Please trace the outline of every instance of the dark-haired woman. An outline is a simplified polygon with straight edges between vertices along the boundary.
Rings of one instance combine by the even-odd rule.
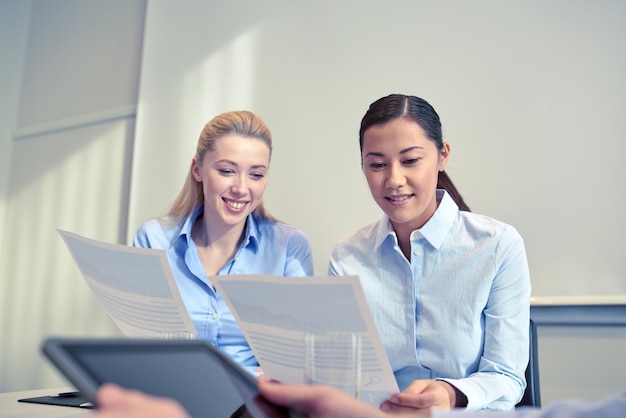
[[[419,97],[393,94],[373,102],[362,120],[359,134],[363,170],[373,198],[384,212],[382,219],[362,228],[335,246],[330,257],[329,275],[358,275],[401,391],[384,404],[387,410],[401,411],[418,408],[512,409],[521,398],[525,387],[524,373],[528,360],[528,345],[530,282],[527,258],[522,238],[511,225],[471,212],[445,171],[451,148],[443,139],[439,116],[431,105]]]

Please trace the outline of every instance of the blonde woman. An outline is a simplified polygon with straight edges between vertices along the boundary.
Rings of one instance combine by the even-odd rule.
[[[134,247],[158,248],[166,251],[182,297],[200,338],[216,345],[240,365],[252,371],[259,365],[227,305],[213,287],[210,278],[217,275],[240,274],[261,274],[283,276],[304,276],[313,274],[313,262],[310,244],[307,237],[299,230],[276,220],[264,208],[262,199],[267,184],[272,146],[271,133],[262,119],[250,111],[232,111],[218,115],[206,124],[200,135],[185,184],[166,215],[145,222],[136,233]]]

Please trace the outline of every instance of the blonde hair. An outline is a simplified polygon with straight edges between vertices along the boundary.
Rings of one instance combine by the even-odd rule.
[[[223,136],[234,135],[262,140],[269,148],[271,158],[272,146],[271,132],[263,120],[252,112],[245,111],[232,111],[223,113],[210,120],[204,127],[199,137],[195,154],[195,158],[198,163],[202,161],[206,153],[215,149],[215,141]],[[174,201],[166,214],[167,219],[176,223],[186,217],[200,204],[204,202],[202,183],[195,181],[192,172],[192,163],[183,187],[178,196]],[[257,217],[277,221],[266,209],[262,200],[252,213]]]

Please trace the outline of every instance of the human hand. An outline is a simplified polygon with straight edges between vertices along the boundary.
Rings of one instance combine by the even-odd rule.
[[[98,408],[91,418],[132,418],[136,417],[167,418],[189,418],[189,416],[182,406],[173,399],[163,398],[148,395],[136,390],[132,390],[124,389],[116,385],[108,383],[101,386],[97,394],[97,402]]]
[[[259,383],[259,388],[261,395],[272,403],[294,409],[312,418],[383,418],[385,414],[371,406],[356,400],[340,390],[324,385],[297,385],[280,383],[268,380]]]
[[[458,406],[464,406],[468,403],[465,396],[453,386],[444,381],[434,380],[415,380],[412,384],[401,393],[395,394],[387,401],[381,403],[381,410],[394,413],[414,411],[417,409],[439,409],[448,410]]]
[[[255,370],[256,373],[259,373],[256,377],[257,380],[260,381],[268,380],[268,378],[263,372],[262,368],[259,366],[257,366]]]

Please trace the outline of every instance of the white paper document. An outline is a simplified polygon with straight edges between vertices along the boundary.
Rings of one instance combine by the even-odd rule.
[[[114,322],[126,337],[135,337],[156,338],[159,333],[168,332],[196,332],[195,328],[182,300],[167,258],[165,250],[138,248],[117,244],[111,244],[90,239],[66,231],[58,230],[87,284]]]
[[[228,275],[209,278],[231,310],[265,374],[272,379],[290,383],[304,383],[304,335],[308,332],[356,332],[362,336],[362,367],[361,400],[376,406],[399,390],[387,356],[357,276],[318,277],[286,277],[251,275]]]

